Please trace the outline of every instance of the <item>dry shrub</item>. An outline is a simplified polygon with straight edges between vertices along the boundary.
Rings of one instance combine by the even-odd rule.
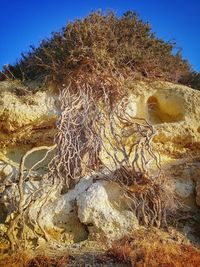
[[[0,267],[47,267],[53,267],[51,266],[58,267],[65,267],[67,266],[69,262],[69,258],[68,254],[61,256],[57,256],[51,257],[43,255],[31,256],[26,252],[23,252],[19,251],[12,254],[13,255],[6,256],[1,260],[0,261]]]
[[[7,66],[4,72],[5,76],[12,78],[15,77],[24,80],[28,80],[39,79],[43,82],[52,82],[55,84],[60,85],[68,78],[78,74],[81,70],[88,74],[96,72],[105,75],[112,73],[117,78],[119,74],[125,77],[135,78],[138,73],[140,78],[144,77],[149,78],[162,78],[162,80],[175,81],[190,71],[190,67],[187,61],[182,59],[180,50],[174,55],[175,43],[165,41],[156,37],[152,31],[149,23],[143,22],[139,17],[136,12],[128,11],[121,17],[117,17],[112,11],[104,15],[99,12],[95,12],[80,20],[76,20],[63,28],[61,32],[53,33],[51,38],[43,40],[38,48],[31,46],[31,51],[26,54],[22,54],[21,60],[13,66]]]
[[[123,239],[124,240],[113,242],[112,247],[108,252],[108,256],[113,258],[117,262],[125,264],[129,264],[136,267],[181,267],[198,267],[200,264],[200,251],[190,245],[183,244],[176,242],[169,238],[165,238],[162,233],[158,234],[154,231],[152,231],[149,229],[144,230],[140,230],[137,234],[137,231],[132,237]]]

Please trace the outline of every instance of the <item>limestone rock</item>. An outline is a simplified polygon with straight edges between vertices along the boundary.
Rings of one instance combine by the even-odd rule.
[[[129,94],[135,97],[136,109],[136,117],[145,118],[150,124],[154,125],[156,132],[154,139],[154,147],[162,153],[172,156],[179,156],[183,155],[189,151],[191,152],[197,153],[198,149],[200,146],[200,129],[199,125],[200,109],[199,105],[200,99],[200,91],[194,90],[185,86],[166,82],[153,82],[149,83],[141,82],[136,82],[130,85]]]
[[[115,206],[109,199],[109,193],[106,189],[106,183],[100,182],[96,182],[86,191],[82,194],[78,196],[77,200],[78,210],[78,215],[82,223],[93,227],[89,227],[91,233],[103,233],[107,237],[114,239],[118,239],[130,233],[134,230],[138,228],[138,221],[134,213],[134,212],[128,210],[124,210],[120,207]]]
[[[174,181],[175,191],[178,196],[183,199],[188,197],[194,194],[194,184],[192,180],[177,179],[175,180]]]
[[[13,169],[11,165],[7,164],[5,164],[2,162],[0,162],[0,180],[2,180],[9,176],[13,173]]]
[[[11,82],[0,82],[0,99],[1,97],[0,106],[0,142],[1,146],[9,146],[17,142],[19,142],[23,140],[23,144],[26,140],[33,143],[34,143],[34,135],[38,140],[38,130],[41,129],[50,131],[54,126],[58,113],[56,106],[56,96],[49,92],[45,92],[39,91],[35,93],[31,93],[30,91],[27,91],[25,87],[17,85]],[[40,139],[44,139],[41,134],[40,132]],[[47,139],[49,135],[48,133]]]
[[[118,239],[127,235],[139,227],[137,219],[133,211],[130,211],[119,186],[110,182],[94,182],[95,175],[84,177],[75,187],[64,194],[60,194],[60,190],[56,190],[58,185],[52,186],[51,182],[47,183],[35,181],[26,182],[24,190],[25,193],[24,204],[28,202],[31,193],[34,199],[28,211],[28,223],[24,223],[24,234],[31,245],[37,237],[39,246],[46,241],[53,244],[68,245],[96,237],[103,234],[112,239]],[[1,197],[0,205],[3,204],[7,214],[7,221],[9,221],[15,211],[16,207],[15,203],[19,201],[19,196],[17,184],[14,184],[5,190]]]
[[[181,167],[189,161],[198,161],[200,142],[200,126],[199,122],[200,112],[200,92],[184,86],[165,82],[140,82],[136,81],[126,85],[128,89],[127,101],[123,103],[127,114],[133,117],[139,117],[145,119],[154,126],[156,132],[153,142],[154,150],[160,152],[163,167],[167,172],[169,179],[173,178],[177,195],[184,200],[191,197],[195,200],[194,189],[196,190],[196,203],[200,206],[200,175],[195,181],[195,187],[193,181],[193,172],[189,172],[187,167]],[[53,191],[48,195],[48,205],[45,204],[45,197],[49,189],[48,185],[36,195],[29,214],[33,223],[26,231],[27,236],[34,239],[34,229],[41,237],[44,229],[48,239],[55,242],[68,244],[88,238],[88,230],[91,237],[94,233],[103,233],[113,239],[122,237],[138,227],[138,222],[134,213],[128,209],[119,188],[110,183],[102,182],[95,182],[91,179],[82,179],[74,189],[62,195],[57,192],[56,196]],[[34,93],[27,92],[26,88],[20,88],[11,82],[0,82],[0,89],[0,160],[7,160],[5,165],[0,169],[3,179],[10,176],[13,169],[14,163],[18,164],[22,156],[30,147],[52,143],[55,132],[55,122],[58,116],[58,111],[56,107],[57,96],[49,91],[38,92]],[[17,186],[15,182],[6,189],[0,198],[10,213],[14,211],[15,206],[11,199],[18,200]],[[124,145],[128,150],[133,143],[134,139],[133,128],[129,127],[114,130],[121,134]],[[41,184],[35,181],[25,182],[25,191],[27,195],[41,188]],[[110,157],[108,152],[101,150],[101,159],[104,164],[111,166]],[[30,165],[42,156],[37,154],[34,159],[30,157]],[[111,155],[112,152],[108,141],[105,146]],[[40,225],[36,224],[40,213]],[[184,163],[178,161],[184,157]],[[173,164],[176,160],[177,169]]]

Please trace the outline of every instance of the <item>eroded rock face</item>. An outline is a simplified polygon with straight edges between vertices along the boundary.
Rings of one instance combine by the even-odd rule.
[[[24,203],[26,203],[31,193],[36,192],[35,199],[27,214],[29,223],[24,226],[24,234],[29,242],[34,243],[36,238],[39,246],[47,241],[50,243],[55,243],[64,245],[68,245],[88,239],[96,238],[103,235],[113,239],[120,239],[139,227],[137,219],[133,211],[130,211],[123,198],[122,192],[118,186],[108,182],[96,182],[92,179],[96,176],[90,176],[82,179],[73,189],[62,195],[59,190],[55,189],[51,184],[36,181],[26,182],[24,190],[25,194]],[[13,185],[6,190],[1,197],[1,201],[9,214],[15,211],[16,207],[14,203],[19,200],[19,195],[17,189],[17,185],[13,183]]]
[[[1,147],[10,146],[16,143],[31,143],[33,144],[39,141],[51,138],[51,140],[53,136],[52,132],[55,127],[55,123],[58,113],[56,106],[56,96],[49,92],[41,92],[32,93],[27,91],[25,87],[21,86],[20,87],[14,83],[6,82],[0,82],[0,143]],[[44,134],[46,135],[44,139]],[[42,131],[43,133],[43,138],[42,135]]]
[[[156,134],[153,141],[154,150],[160,152],[162,165],[168,178],[173,180],[176,193],[183,203],[193,208],[196,204],[200,206],[200,175],[195,175],[199,166],[200,130],[199,120],[200,116],[200,92],[184,86],[158,82],[150,83],[137,82],[127,85],[128,91],[126,106],[126,111],[130,116],[143,118],[155,126]],[[36,201],[32,204],[29,215],[33,224],[26,229],[26,235],[31,240],[35,240],[35,233],[40,236],[40,243],[47,239],[53,242],[68,244],[81,241],[101,233],[113,239],[120,238],[138,227],[138,222],[133,211],[128,209],[119,188],[110,183],[104,182],[94,182],[92,177],[79,181],[74,189],[63,195],[58,191],[49,194],[48,205],[45,204],[45,199],[40,198],[48,193],[48,186],[38,193]],[[27,93],[22,90],[16,90],[15,86],[3,81],[0,85],[0,143],[1,147],[0,154],[0,159],[4,163],[0,164],[0,179],[12,184],[4,192],[1,198],[3,204],[8,213],[13,212],[16,207],[10,199],[19,197],[16,193],[17,183],[12,180],[16,175],[21,157],[30,147],[52,143],[55,132],[55,122],[58,116],[58,111],[56,107],[56,96],[48,92]],[[124,144],[127,149],[132,145],[135,138],[131,126],[120,130]],[[27,194],[41,187],[41,183],[37,181],[25,182],[25,193]],[[102,151],[101,158],[105,165],[112,165],[110,157],[106,151]],[[29,158],[27,168],[42,157],[42,154],[35,154]],[[111,149],[108,141],[107,148]],[[37,223],[39,215],[39,224]]]
[[[78,215],[82,223],[89,225],[90,233],[98,233],[102,234],[107,237],[113,239],[118,239],[129,234],[133,231],[139,227],[138,221],[133,211],[124,209],[123,211],[122,207],[118,206],[120,197],[119,188],[117,193],[113,190],[112,194],[116,194],[115,202],[109,200],[109,191],[107,182],[97,182],[92,185],[88,189],[84,194],[79,195],[77,201],[78,211]],[[111,189],[115,189],[114,185]]]
[[[128,89],[128,93],[126,97],[126,111],[130,116],[135,117],[145,118],[149,123],[154,125],[156,132],[153,143],[156,150],[163,154],[175,157],[181,157],[188,153],[197,153],[200,146],[200,127],[199,123],[200,111],[199,105],[200,99],[200,92],[184,86],[165,82],[150,82],[148,83],[136,81],[126,85]],[[7,82],[0,82],[0,95],[1,99],[0,106],[0,144],[2,148],[21,144],[37,145],[47,143],[52,143],[55,132],[55,122],[58,117],[58,110],[56,106],[57,96],[48,91],[33,93],[28,93],[24,87],[20,89],[14,84]],[[133,134],[130,127],[123,130],[124,144],[129,147],[133,141]],[[104,153],[102,157],[107,157]]]
[[[135,101],[134,106],[136,103],[136,116],[144,118],[151,124],[154,125],[157,132],[154,138],[154,145],[157,150],[166,155],[179,157],[190,151],[192,153],[197,153],[200,144],[199,123],[200,110],[199,106],[200,96],[200,92],[187,87],[166,82],[153,82],[151,83],[137,83],[130,86],[129,93],[135,96]]]

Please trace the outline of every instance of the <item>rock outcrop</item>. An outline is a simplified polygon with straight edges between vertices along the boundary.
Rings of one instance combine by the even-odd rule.
[[[95,181],[96,175],[83,178],[74,188],[61,196],[59,191],[55,191],[51,184],[47,181],[45,184],[40,181],[25,182],[25,201],[30,197],[30,193],[37,192],[36,199],[30,208],[28,214],[29,220],[29,224],[25,226],[23,235],[29,243],[29,246],[34,246],[36,237],[38,245],[42,245],[47,241],[51,244],[69,245],[89,239],[92,240],[103,236],[107,237],[111,240],[119,239],[124,236],[130,234],[139,227],[138,221],[133,211],[131,211],[124,198],[123,193],[119,186],[105,181],[101,182]],[[19,199],[19,194],[15,194],[17,185],[14,182],[11,187],[7,188],[1,196],[1,203],[4,204],[4,212],[8,215],[15,211],[14,203]],[[48,197],[48,203],[45,201]]]
[[[58,111],[56,107],[56,96],[50,93],[39,91],[35,93],[32,93],[26,89],[26,87],[16,84],[18,83],[2,82],[0,84],[0,142],[1,148],[5,147],[9,147],[13,146],[17,144],[34,144],[52,142],[53,136],[55,132],[55,122],[58,115]]]
[[[154,125],[156,132],[154,139],[155,148],[160,151],[160,153],[174,157],[178,157],[185,156],[187,152],[193,153],[193,152],[198,154],[198,150],[200,142],[199,119],[200,113],[200,109],[198,104],[200,100],[200,92],[182,85],[179,85],[166,82],[160,82],[144,83],[141,82],[137,83],[129,84],[129,92],[132,97],[132,105],[135,111],[135,116],[145,118],[150,124]]]
[[[96,182],[88,188],[86,192],[78,196],[77,200],[78,212],[78,216],[81,222],[89,226],[89,232],[94,234],[99,233],[111,239],[118,239],[131,233],[131,232],[139,227],[138,221],[133,211],[128,210],[128,206],[123,208],[123,203],[122,199],[123,193],[115,184],[110,184],[107,182]]]
[[[143,118],[154,126],[155,134],[152,145],[155,151],[160,153],[162,166],[168,178],[173,181],[176,194],[183,204],[190,210],[198,210],[200,205],[200,182],[198,170],[200,165],[200,127],[199,123],[200,111],[200,92],[184,86],[163,82],[134,82],[127,84],[126,111],[129,116]],[[58,243],[71,244],[85,240],[99,234],[115,239],[125,236],[133,230],[138,228],[138,222],[134,213],[128,207],[119,188],[114,183],[95,181],[94,177],[85,177],[75,187],[67,193],[56,195],[53,190],[49,193],[47,206],[41,196],[49,191],[41,185],[41,168],[45,169],[52,155],[52,153],[39,167],[37,171],[37,179],[25,183],[25,193],[39,191],[38,196],[29,212],[30,220],[30,227],[26,228],[24,234],[34,243],[35,235],[42,236],[43,228],[45,233],[39,240],[41,244],[47,240]],[[9,202],[15,194],[16,182],[18,178],[18,168],[21,157],[29,148],[43,144],[52,144],[56,130],[55,123],[58,116],[58,110],[56,106],[57,96],[47,91],[33,93],[27,92],[26,88],[7,82],[0,82],[0,142],[1,146],[0,153],[0,182],[9,187],[1,189],[1,203],[5,215],[0,216],[1,222],[15,209],[14,202]],[[125,147],[129,148],[135,138],[132,127],[119,129]],[[27,169],[43,157],[42,151],[31,156],[26,164]],[[111,166],[110,155],[105,151],[101,151],[101,159],[106,165]],[[109,148],[109,142],[104,144]],[[40,209],[41,205],[45,208]]]

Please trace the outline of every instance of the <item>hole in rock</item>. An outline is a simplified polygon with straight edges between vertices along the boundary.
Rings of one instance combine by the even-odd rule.
[[[183,103],[182,99],[179,98],[174,96],[166,96],[162,94],[156,94],[156,95],[149,97],[148,101],[147,102],[148,115],[148,119],[151,124],[158,124],[165,123],[176,122],[180,121],[184,119]]]

